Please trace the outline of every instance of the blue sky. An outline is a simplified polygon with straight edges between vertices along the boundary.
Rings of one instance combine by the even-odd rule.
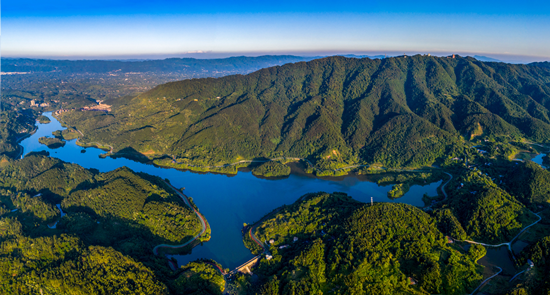
[[[430,53],[440,55],[451,53],[485,55],[512,62],[540,60],[550,60],[550,1],[424,1],[420,3],[416,1],[270,1],[106,1],[58,1],[4,0],[2,4],[2,56],[18,57],[77,58],[160,58],[176,56],[186,56],[204,58],[245,55],[280,54],[313,55],[338,54],[399,54]]]

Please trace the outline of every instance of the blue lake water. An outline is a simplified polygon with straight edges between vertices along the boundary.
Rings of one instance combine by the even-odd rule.
[[[543,164],[543,157],[547,155],[543,153],[541,153],[537,155],[531,159],[534,162],[544,167],[546,167]]]
[[[437,189],[441,181],[422,186],[418,185],[411,186],[410,191],[399,199],[391,200],[386,195],[392,186],[380,186],[361,177],[351,176],[328,179],[321,179],[293,172],[288,178],[274,180],[257,178],[249,172],[242,172],[230,176],[210,173],[202,174],[192,172],[161,168],[123,158],[100,158],[99,155],[105,152],[95,148],[88,148],[84,154],[80,152],[84,149],[75,144],[76,140],[68,141],[64,148],[50,149],[38,142],[38,137],[51,136],[53,131],[65,129],[50,113],[44,113],[52,122],[48,124],[38,124],[37,132],[21,142],[25,154],[32,151],[48,151],[51,157],[55,157],[67,162],[75,163],[87,168],[95,168],[102,172],[107,172],[125,166],[137,172],[142,172],[168,179],[176,187],[185,187],[185,195],[191,197],[211,226],[211,240],[203,245],[195,247],[190,255],[177,255],[178,262],[182,265],[199,258],[210,258],[231,269],[245,262],[253,256],[244,246],[241,236],[242,223],[253,223],[274,209],[284,204],[291,204],[304,194],[314,192],[344,192],[362,202],[370,202],[372,197],[375,202],[395,202],[406,203],[417,206],[423,206],[422,197],[425,192],[432,197],[437,195]]]

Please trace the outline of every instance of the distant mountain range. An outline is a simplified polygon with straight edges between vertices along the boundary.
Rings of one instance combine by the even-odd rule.
[[[476,55],[473,56],[473,57],[480,61],[489,62],[502,62],[502,61],[492,58],[484,56]]]
[[[164,73],[176,73],[192,75],[194,77],[202,77],[211,76],[216,77],[233,74],[244,74],[268,67],[323,58],[329,56],[304,56],[282,55],[267,55],[255,57],[241,56],[217,59],[173,58],[154,60],[149,59],[107,60],[62,60],[15,58],[1,58],[2,72],[56,73],[61,74],[84,73],[108,73],[112,72],[129,73],[135,72]],[[334,55],[360,59],[364,58],[377,59],[384,59],[386,55],[363,55],[348,54],[344,55]],[[476,60],[487,62],[503,62],[486,56],[473,55]]]
[[[154,60],[141,60],[137,59],[121,60],[62,60],[40,59],[12,58],[1,58],[2,72],[21,72],[44,73],[70,74],[75,73],[128,73],[137,72],[162,73],[180,73],[191,74],[196,73],[203,77],[207,73],[211,76],[220,76],[232,74],[245,73],[253,72],[262,68],[304,61],[308,61],[325,57],[327,56],[312,56],[308,57],[304,56],[282,55],[268,55],[264,56],[252,57],[241,56],[217,59],[173,58]],[[384,55],[377,55],[373,56],[348,54],[343,56],[353,58],[364,58],[379,59],[384,58]]]
[[[29,59],[8,59],[2,58],[2,72],[28,72],[43,73],[52,72],[68,74],[75,73],[101,73],[118,72],[122,73],[137,72],[172,73],[178,72],[185,73],[202,73],[206,72],[210,73],[223,75],[241,73],[246,73],[258,70],[262,68],[314,59],[314,57],[303,57],[287,55],[272,56],[246,57],[245,56],[216,59],[172,58],[161,60],[126,61],[104,60],[79,60],[75,61],[63,60]]]

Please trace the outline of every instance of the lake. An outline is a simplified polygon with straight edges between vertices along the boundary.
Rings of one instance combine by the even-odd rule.
[[[533,153],[520,153],[516,158],[516,160],[520,160],[524,161],[526,160],[530,160],[538,164],[544,168],[546,169],[549,167],[546,167],[543,163],[543,157],[546,156],[546,153],[541,153],[537,154]]]
[[[380,186],[361,177],[351,176],[332,178],[318,178],[300,173],[292,173],[288,178],[272,180],[255,177],[249,172],[240,172],[236,175],[225,175],[210,173],[197,173],[157,167],[123,158],[100,158],[99,155],[105,152],[95,148],[87,148],[86,153],[82,153],[83,148],[76,145],[76,140],[68,141],[64,147],[52,149],[38,143],[38,137],[51,136],[53,131],[65,129],[50,113],[44,113],[52,122],[48,124],[37,123],[38,129],[35,134],[25,139],[20,143],[24,149],[24,155],[32,151],[48,151],[50,156],[88,168],[95,168],[104,173],[125,166],[137,172],[142,172],[168,179],[176,188],[185,187],[185,194],[192,199],[211,226],[211,240],[203,245],[195,247],[190,255],[175,255],[180,265],[201,258],[214,259],[226,268],[232,269],[251,259],[252,255],[242,242],[241,229],[244,223],[253,223],[274,209],[285,204],[291,204],[304,194],[314,192],[344,192],[357,200],[368,203],[372,197],[375,202],[395,202],[406,203],[416,206],[423,206],[422,196],[426,193],[430,196],[436,196],[440,181],[422,186],[418,185],[411,186],[410,191],[399,199],[391,200],[386,196],[391,186]]]

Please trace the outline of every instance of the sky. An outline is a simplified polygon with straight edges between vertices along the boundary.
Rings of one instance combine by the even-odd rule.
[[[213,58],[241,55],[288,54],[310,56],[339,54],[396,55],[416,53],[438,55],[457,53],[463,55],[483,55],[510,62],[525,62],[550,60],[550,1],[469,0],[461,1],[324,1],[283,1],[177,1],[61,0],[3,0],[1,13],[2,57],[22,57],[64,59],[120,59],[180,57]]]

